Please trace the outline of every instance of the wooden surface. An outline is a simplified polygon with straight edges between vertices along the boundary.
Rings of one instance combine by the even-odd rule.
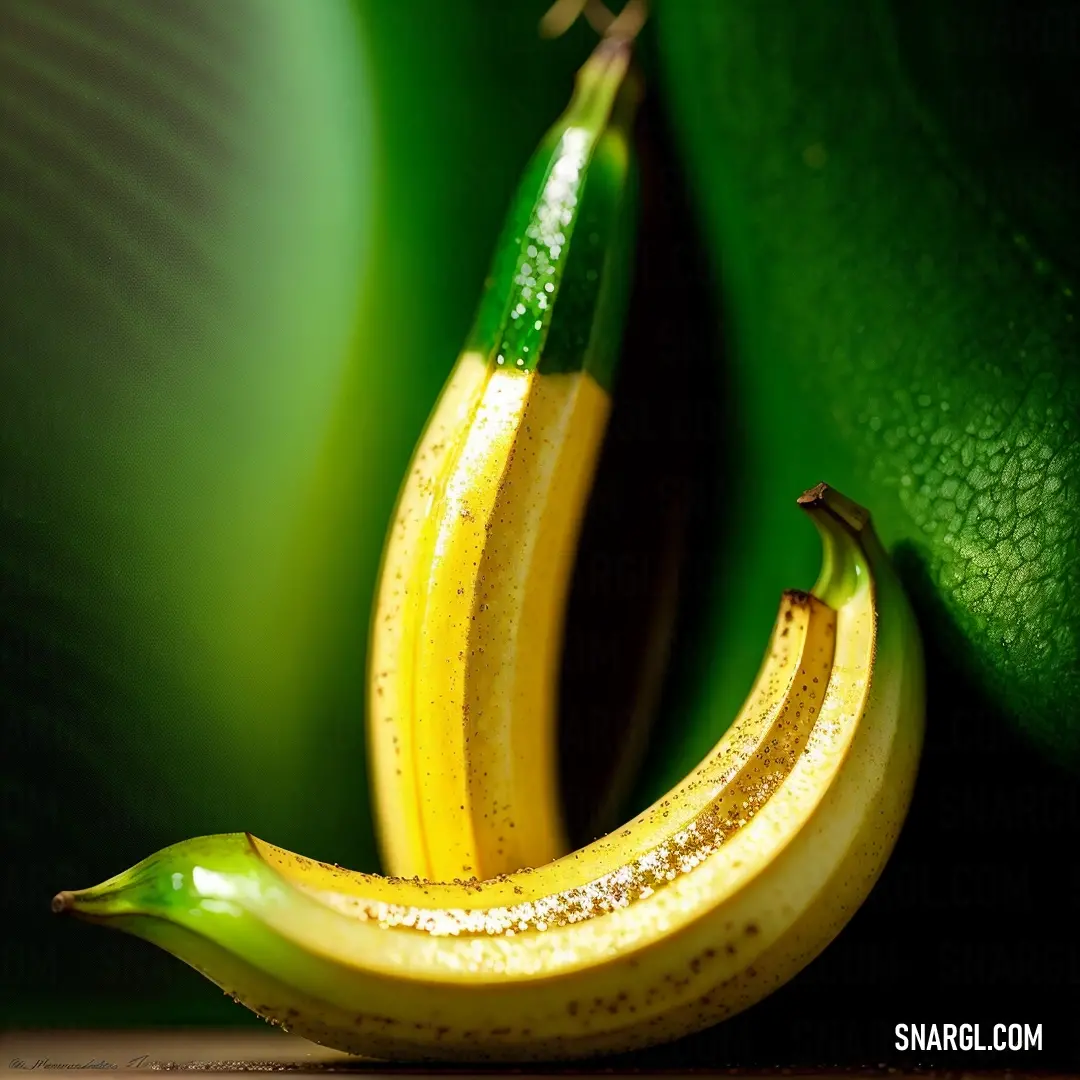
[[[548,1067],[472,1069],[468,1067],[427,1068],[414,1066],[393,1066],[352,1057],[268,1028],[264,1030],[188,1030],[88,1031],[52,1030],[11,1032],[0,1035],[0,1074],[4,1077],[38,1077],[76,1074],[88,1080],[111,1076],[134,1076],[165,1071],[197,1072],[205,1077],[240,1072],[284,1072],[298,1077],[347,1072],[372,1080],[411,1075],[483,1076],[486,1080],[525,1075],[540,1080],[545,1076],[598,1075],[615,1080],[620,1076],[643,1075],[598,1068],[592,1073],[578,1068]],[[732,1079],[777,1076],[789,1080],[819,1080],[823,1077],[876,1078],[887,1080],[925,1080],[934,1076],[958,1080],[964,1077],[1021,1079],[1023,1072],[920,1072],[909,1074],[894,1070],[802,1070],[744,1071],[720,1069],[692,1071],[691,1075],[715,1075]]]
[[[0,1075],[6,1077],[78,1074],[86,1080],[97,1080],[104,1076],[128,1076],[177,1070],[213,1075],[246,1071],[280,1071],[302,1076],[333,1071],[335,1066],[356,1067],[357,1059],[269,1028],[265,1030],[236,1030],[34,1031],[14,1032],[0,1036]]]

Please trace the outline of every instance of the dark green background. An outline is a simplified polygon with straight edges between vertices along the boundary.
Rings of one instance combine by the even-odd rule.
[[[363,870],[376,867],[364,771],[362,708],[367,616],[385,523],[412,445],[469,325],[504,207],[530,150],[565,102],[592,35],[582,26],[552,44],[534,32],[544,3],[239,0],[6,0],[0,8],[0,671],[5,716],[2,1010],[8,1025],[259,1023],[195,974],[142,942],[49,918],[54,891],[94,883],[183,837],[245,828],[286,847]],[[578,741],[563,748],[570,802],[581,831],[593,814],[587,781],[621,724],[617,693],[633,642],[612,649],[604,633],[656,601],[666,520],[688,524],[671,669],[642,781],[624,813],[663,789],[716,739],[752,677],[780,588],[812,584],[818,555],[813,532],[791,505],[800,488],[829,479],[872,507],[898,553],[927,637],[931,692],[927,750],[912,817],[879,889],[828,953],[768,1001],[708,1034],[638,1059],[657,1064],[894,1063],[891,1028],[898,1021],[1042,1021],[1048,1050],[1027,1063],[1075,1062],[1080,880],[1074,861],[1080,818],[1076,783],[998,713],[997,695],[967,658],[932,562],[913,543],[900,476],[871,437],[875,387],[917,398],[906,362],[935,366],[934,350],[969,349],[950,377],[993,363],[1002,339],[978,333],[1015,307],[1033,341],[1055,318],[1076,257],[1078,6],[1036,5],[1028,60],[1015,63],[1015,6],[864,6],[819,0],[795,6],[671,1],[660,8],[642,43],[651,94],[641,129],[644,215],[623,377],[575,594],[565,690]],[[1056,431],[1069,461],[1077,330],[1066,323],[1036,360],[1056,368]],[[1047,269],[1012,279],[994,272],[1015,245],[1002,216],[1023,222]],[[1056,550],[1072,558],[1075,482],[1069,471],[1047,503],[1065,515]],[[1065,606],[1060,634],[1064,686],[1076,628]],[[971,315],[962,323],[933,314],[956,291]],[[911,93],[939,140],[917,141]],[[961,1064],[1019,1065],[1019,1058],[973,1057]],[[1070,703],[1056,713],[1063,729],[1079,721]],[[841,357],[819,372],[808,357]]]

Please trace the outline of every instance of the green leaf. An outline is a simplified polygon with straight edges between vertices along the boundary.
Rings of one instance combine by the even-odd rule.
[[[1072,277],[1078,249],[1077,34],[1052,31],[1061,6],[962,2],[946,5],[814,0],[798,4],[689,0],[657,10],[665,78],[719,279],[739,421],[733,460],[725,461],[733,553],[718,570],[709,640],[716,651],[687,739],[672,741],[656,785],[659,791],[712,744],[718,717],[733,715],[749,684],[779,589],[810,579],[815,542],[789,505],[800,490],[823,479],[870,508],[886,541],[897,547],[929,640],[1036,741],[1060,760],[1080,758],[1080,475],[1080,335]],[[1077,7],[1065,8],[1074,32]]]

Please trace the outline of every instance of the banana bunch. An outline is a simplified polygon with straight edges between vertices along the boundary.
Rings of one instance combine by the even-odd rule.
[[[799,499],[824,536],[824,564],[813,593],[785,593],[762,669],[742,711],[711,754],[669,794],[618,831],[543,866],[494,878],[444,883],[357,873],[301,857],[245,833],[209,836],[171,846],[96,888],[56,896],[53,907],[139,935],[181,958],[269,1021],[333,1048],[397,1060],[566,1058],[639,1047],[698,1030],[751,1005],[800,970],[832,939],[866,896],[888,857],[906,812],[921,746],[923,689],[919,639],[903,594],[863,510],[821,485]]]
[[[566,855],[555,778],[553,697],[566,584],[606,416],[624,307],[634,183],[628,133],[638,95],[627,34],[611,32],[581,71],[573,100],[527,169],[474,328],[415,454],[390,530],[373,621],[369,729],[377,814],[389,877],[359,873],[304,858],[245,833],[207,836],[171,846],[95,888],[57,894],[53,909],[134,933],[170,951],[270,1022],[320,1043],[358,1054],[400,1060],[509,1060],[569,1058],[645,1046],[703,1028],[754,1003],[795,974],[828,944],[866,896],[889,856],[911,797],[923,735],[922,653],[910,609],[865,511],[823,484],[798,499],[821,533],[825,558],[813,592],[785,592],[759,675],[740,713],[705,760],[668,794],[625,826]]]

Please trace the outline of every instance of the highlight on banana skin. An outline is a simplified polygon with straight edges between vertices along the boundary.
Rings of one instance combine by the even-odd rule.
[[[391,876],[355,872],[306,858],[243,831],[205,836],[171,845],[96,887],[57,893],[52,910],[134,934],[170,952],[273,1025],[352,1054],[397,1061],[557,1060],[635,1049],[696,1032],[746,1009],[798,974],[843,928],[882,873],[907,813],[921,750],[924,708],[922,653],[912,611],[866,510],[823,483],[802,494],[796,504],[821,535],[821,571],[811,590],[784,592],[756,679],[735,719],[718,716],[716,746],[684,779],[637,817],[576,851],[569,850],[557,772],[558,676],[569,582],[614,393],[633,253],[637,189],[632,126],[643,88],[631,48],[645,9],[632,2],[617,17],[600,4],[559,0],[544,23],[555,34],[583,13],[603,37],[579,72],[570,105],[542,139],[523,175],[472,328],[414,451],[389,527],[372,615],[366,719],[370,777],[383,863]]]

